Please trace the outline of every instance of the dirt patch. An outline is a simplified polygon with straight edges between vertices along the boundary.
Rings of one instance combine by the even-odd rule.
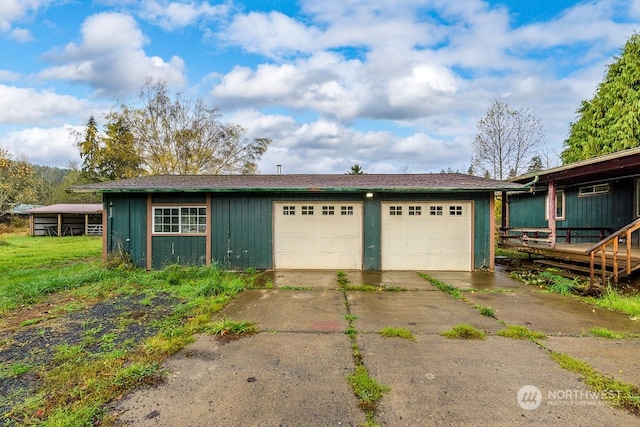
[[[97,303],[85,308],[67,314],[49,317],[55,307],[72,301],[64,298],[53,299],[43,304],[19,311],[3,323],[3,337],[0,343],[0,415],[0,426],[12,426],[17,424],[9,417],[3,416],[26,399],[35,395],[42,381],[38,373],[53,362],[56,354],[62,346],[82,346],[84,353],[97,354],[113,351],[127,351],[133,349],[145,339],[156,334],[160,327],[158,321],[172,313],[181,300],[164,293],[148,297],[142,294],[122,296]],[[33,325],[20,327],[25,321],[40,318],[44,319]]]

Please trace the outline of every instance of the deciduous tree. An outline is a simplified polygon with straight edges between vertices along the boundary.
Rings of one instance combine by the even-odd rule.
[[[523,108],[517,110],[510,107],[506,102],[496,99],[492,103],[485,116],[477,124],[478,132],[472,144],[475,155],[472,160],[472,167],[475,172],[491,178],[501,180],[516,176],[524,173],[531,158],[536,155],[545,139],[545,133],[540,119],[532,113],[529,109]]]
[[[24,203],[36,203],[37,199],[39,182],[35,174],[34,168],[23,158],[15,159],[8,150],[0,147],[0,218],[10,212],[14,205]]]
[[[605,78],[598,86],[594,96],[591,100],[583,101],[577,111],[578,117],[577,122],[571,123],[569,136],[564,142],[565,149],[561,154],[562,162],[566,164],[634,147],[640,146],[640,34],[633,34],[628,40],[622,50],[621,56],[616,58],[608,68]]]
[[[211,174],[234,173],[255,173],[257,169],[257,161],[264,153],[271,141],[265,138],[250,140],[244,138],[246,130],[238,125],[221,123],[221,114],[217,108],[209,108],[201,98],[191,100],[182,93],[178,93],[172,98],[164,82],[158,82],[148,79],[139,92],[139,104],[122,104],[118,110],[113,112],[113,117],[121,121],[132,134],[137,153],[140,157],[142,169],[151,174]]]

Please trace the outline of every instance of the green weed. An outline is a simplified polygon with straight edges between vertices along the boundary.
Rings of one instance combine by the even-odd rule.
[[[463,323],[455,326],[451,329],[440,334],[445,337],[451,339],[476,340],[482,340],[486,339],[487,334],[483,331],[476,328],[471,325]]]
[[[622,295],[612,287],[608,286],[603,294],[599,297],[590,297],[586,300],[599,307],[610,310],[625,313],[637,319],[640,318],[640,294],[632,295]]]
[[[434,286],[440,290],[450,295],[455,298],[464,299],[464,297],[460,289],[450,285],[444,283],[423,273],[418,273],[422,278],[430,282]]]
[[[515,339],[524,340],[529,340],[533,341],[547,338],[545,334],[537,331],[533,331],[526,327],[521,325],[507,325],[507,328],[497,332],[497,335],[504,337]]]
[[[495,310],[491,307],[479,305],[475,305],[474,307],[481,315],[494,318],[496,317]]]
[[[224,317],[215,322],[207,331],[208,332],[214,335],[224,336],[229,334],[238,336],[239,335],[248,335],[258,333],[259,329],[254,322],[244,321],[237,321]]]
[[[378,332],[381,336],[386,337],[396,337],[413,341],[416,341],[415,337],[412,332],[405,328],[386,327],[382,329]]]
[[[277,288],[281,290],[285,290],[302,291],[311,290],[315,289],[313,287],[305,286],[290,286],[286,285],[288,286],[284,286]]]
[[[14,362],[0,363],[0,380],[14,379],[23,374],[31,370],[32,366],[26,363],[18,361],[20,362]]]
[[[389,387],[381,384],[371,377],[366,367],[362,365],[355,366],[355,368],[353,373],[348,376],[348,381],[359,401],[359,405],[363,410],[372,412],[375,411],[378,402],[383,396],[383,395],[391,390]]]
[[[602,397],[615,406],[623,408],[635,414],[640,414],[640,390],[637,386],[620,381],[600,373],[584,362],[561,352],[550,351],[550,356],[562,368],[581,375],[585,378],[581,381],[590,387],[590,389],[597,392],[601,392]]]
[[[606,328],[602,327],[594,327],[589,330],[589,332],[592,336],[610,339],[619,340],[627,338],[627,334],[623,333],[617,333]]]

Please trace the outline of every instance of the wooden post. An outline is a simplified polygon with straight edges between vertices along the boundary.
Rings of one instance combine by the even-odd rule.
[[[60,237],[62,236],[62,214],[58,214],[57,227],[57,236]]]
[[[556,185],[554,181],[550,181],[548,184],[548,227],[550,230],[549,238],[551,246],[551,248],[555,248],[556,242],[556,199],[557,195],[556,190]]]

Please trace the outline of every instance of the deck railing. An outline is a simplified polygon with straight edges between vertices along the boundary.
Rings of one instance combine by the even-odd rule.
[[[502,227],[500,238],[502,243],[508,244],[515,240],[522,246],[530,246],[530,244],[536,244],[550,247],[554,246],[551,240],[551,230],[547,228],[514,228],[508,227],[506,228]]]
[[[608,259],[607,249],[610,244],[613,252],[611,253],[612,259],[611,261],[614,283],[617,283],[621,272],[626,275],[640,268],[640,262],[633,263],[632,258],[632,233],[640,229],[640,217],[634,221],[603,239],[598,242],[584,252],[590,256],[590,280],[593,285],[595,278],[595,266],[596,254],[600,253],[600,264],[602,275],[602,283],[605,284],[607,280],[607,270],[606,270]],[[620,269],[619,262],[621,258],[619,252],[619,244],[622,239],[626,247],[625,265]]]

